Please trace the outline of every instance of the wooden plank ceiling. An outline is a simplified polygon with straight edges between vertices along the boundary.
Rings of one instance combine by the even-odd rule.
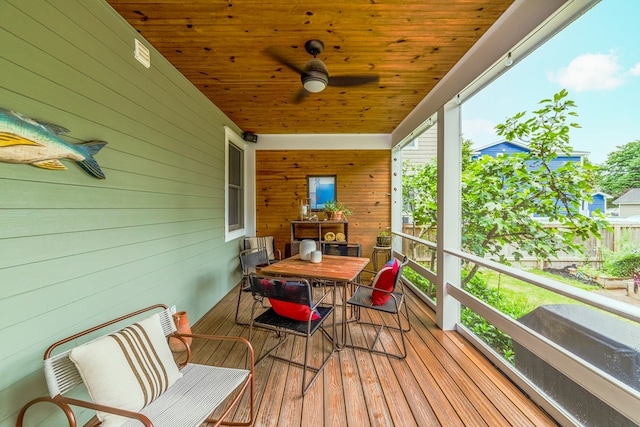
[[[296,134],[391,133],[501,15],[513,0],[342,0],[331,2],[324,0],[107,0],[134,28],[206,96],[245,131],[261,134]],[[295,68],[302,69],[311,56],[305,50],[305,41],[319,38],[325,45],[324,51],[318,56],[328,68],[330,76],[379,75],[379,81],[356,86],[328,86],[324,91],[307,95],[301,102],[296,101],[303,84]],[[283,59],[293,67],[284,64],[277,59]]]

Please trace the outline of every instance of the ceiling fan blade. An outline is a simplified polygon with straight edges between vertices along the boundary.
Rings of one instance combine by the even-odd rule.
[[[297,104],[303,101],[303,100],[311,93],[306,90],[307,89],[301,88],[296,94],[293,100],[291,101],[296,104]]]
[[[277,61],[299,74],[303,74],[303,70],[291,62],[277,51],[277,49],[271,47],[264,50],[265,53]]]
[[[329,76],[328,86],[354,86],[367,84],[372,83],[377,83],[379,80],[379,75],[345,75],[341,76]]]

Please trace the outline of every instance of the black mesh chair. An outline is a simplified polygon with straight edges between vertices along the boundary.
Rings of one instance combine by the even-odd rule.
[[[245,237],[243,241],[243,250],[258,249],[262,248],[266,249],[269,263],[280,261],[282,259],[282,255],[280,250],[275,248],[275,241],[273,236],[264,236],[260,237]]]
[[[335,318],[334,307],[327,302],[330,297],[330,293],[326,292],[314,301],[310,284],[306,279],[298,278],[277,278],[261,276],[251,274],[250,278],[251,288],[255,300],[252,306],[249,337],[249,341],[253,338],[254,328],[260,328],[275,331],[279,338],[277,343],[262,357],[257,361],[256,365],[266,358],[271,357],[303,368],[302,385],[302,395],[306,394],[324,368],[330,357],[335,352],[335,346],[333,340],[335,336]],[[302,361],[276,355],[277,350],[287,339],[290,335],[304,337],[305,341],[304,357]],[[308,361],[310,340],[317,331],[321,331],[323,343],[323,362],[319,367],[309,366]],[[272,306],[257,316],[255,316],[260,304],[260,299],[268,299]],[[325,322],[331,316],[332,334],[325,329]],[[307,371],[315,372],[311,380],[307,383]],[[326,350],[327,343],[331,349]]]
[[[239,322],[238,319],[239,310],[242,294],[244,292],[249,292],[251,289],[250,279],[250,274],[256,273],[259,268],[266,265],[269,265],[268,253],[266,248],[257,248],[255,249],[248,249],[240,252],[239,257],[243,276],[241,284],[239,288],[235,318],[235,323],[242,325],[248,325],[248,322]]]
[[[400,359],[406,358],[405,333],[411,329],[409,314],[404,291],[404,284],[401,278],[403,268],[408,262],[405,255],[401,263],[394,258],[377,272],[371,285],[358,284],[353,294],[347,303],[353,307],[356,324],[374,327],[377,331],[370,344],[365,345],[348,344],[349,347],[367,350],[371,352],[381,354]],[[395,342],[392,333],[386,342],[389,347],[396,347],[398,351],[394,352],[385,349],[380,339],[384,331],[390,332],[395,331],[399,338],[400,343]],[[362,314],[367,311],[373,311],[376,315],[369,316],[367,320],[363,320]],[[367,336],[361,338],[367,341]]]

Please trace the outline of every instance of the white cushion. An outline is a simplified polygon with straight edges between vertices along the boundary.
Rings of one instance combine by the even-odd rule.
[[[235,390],[245,381],[250,372],[249,370],[208,366],[193,364],[188,364],[180,371],[185,375],[180,380],[159,398],[140,411],[145,415],[158,427],[177,426],[186,427],[200,426],[215,408],[223,402]],[[124,427],[141,427],[140,421],[130,420]]]
[[[69,357],[76,365],[92,399],[96,403],[134,411],[139,411],[166,391],[176,380],[182,376],[175,363],[162,329],[159,316],[155,314],[118,332],[77,347],[70,351]],[[97,416],[103,423],[103,427],[120,426],[128,419],[111,414],[98,411]]]
[[[273,236],[268,236],[266,237],[252,237],[248,238],[250,249],[262,248],[266,248],[269,261],[275,259],[274,250],[274,240]]]

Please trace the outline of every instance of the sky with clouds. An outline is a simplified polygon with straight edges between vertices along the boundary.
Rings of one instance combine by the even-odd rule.
[[[495,134],[495,126],[521,111],[530,112],[537,109],[539,100],[551,97],[562,89],[569,91],[568,98],[576,102],[578,116],[575,120],[582,128],[571,130],[570,143],[575,150],[590,152],[589,159],[598,165],[606,160],[608,154],[619,146],[640,139],[640,26],[637,22],[640,17],[640,0],[602,0],[585,14],[527,57],[511,66],[509,71],[481,92],[463,104],[462,115],[463,138],[472,140],[475,146],[481,146],[502,140]]]

